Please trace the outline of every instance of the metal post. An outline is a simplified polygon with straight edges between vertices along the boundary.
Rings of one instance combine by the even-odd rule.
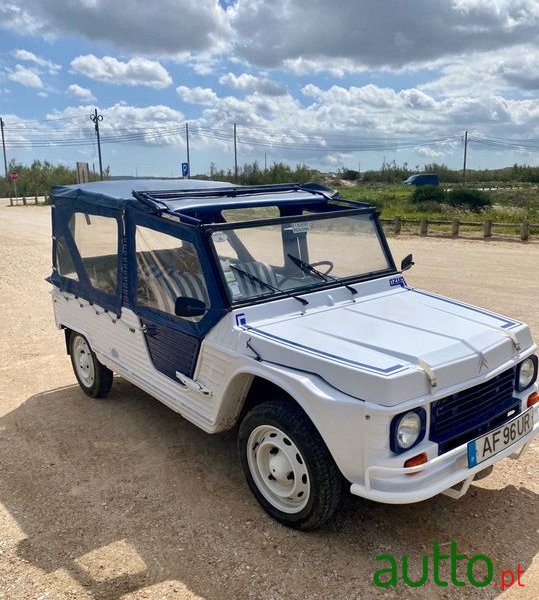
[[[521,228],[521,241],[528,241],[529,239],[529,231],[530,227],[529,226],[529,222],[526,220],[522,223]]]
[[[463,180],[462,178],[463,184],[464,184],[466,180],[467,152],[468,137],[468,133],[469,132],[465,131],[464,144],[464,150],[463,171]]]
[[[0,124],[2,143],[3,151],[3,155],[5,171],[5,177],[7,180],[8,176],[8,169],[6,151],[4,133],[4,122],[2,118],[0,116]]]
[[[190,171],[191,173],[190,164],[190,153],[189,136],[189,132],[188,123],[187,121],[185,125],[186,129],[186,156],[188,167],[188,177],[190,177]]]
[[[103,116],[98,113],[96,107],[94,114],[90,116],[91,120],[94,121],[97,140],[98,154],[100,174],[100,179],[103,180],[103,174],[102,159],[100,141],[99,122],[103,120]]]
[[[235,122],[234,124],[234,151],[235,171],[235,179],[237,180],[238,176],[238,172],[237,153],[237,127]]]

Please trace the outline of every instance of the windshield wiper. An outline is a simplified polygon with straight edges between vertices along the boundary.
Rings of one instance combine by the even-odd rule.
[[[312,265],[293,255],[289,253],[287,255],[290,260],[304,272],[309,274],[313,274],[318,277],[325,281],[332,281],[339,282],[339,279],[328,274],[323,273],[317,269]],[[356,289],[349,285],[343,282],[343,286],[347,288],[354,296],[358,293]]]
[[[299,302],[304,306],[308,305],[310,303],[305,299],[300,297],[286,291],[280,288],[274,286],[266,282],[260,278],[242,269],[231,264],[230,268],[242,274],[251,280],[259,283],[272,291],[282,293],[286,295],[287,297],[291,297]]]

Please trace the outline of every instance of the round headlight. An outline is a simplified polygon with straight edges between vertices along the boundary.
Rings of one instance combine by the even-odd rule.
[[[523,390],[529,386],[533,382],[535,375],[535,364],[532,358],[530,357],[521,362],[518,374],[518,386],[519,390]]]
[[[396,431],[397,445],[403,449],[407,449],[414,445],[418,438],[421,432],[421,419],[417,412],[408,412],[401,418]]]

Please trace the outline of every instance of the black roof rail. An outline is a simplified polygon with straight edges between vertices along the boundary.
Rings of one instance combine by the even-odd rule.
[[[331,199],[336,195],[335,191],[315,183],[309,183],[305,184],[270,184],[246,186],[230,186],[214,188],[149,191],[139,191],[133,190],[132,194],[136,198],[142,201],[147,200],[153,201],[189,198],[213,197],[217,198],[224,197],[233,197],[249,195],[278,193],[289,192],[305,192]]]

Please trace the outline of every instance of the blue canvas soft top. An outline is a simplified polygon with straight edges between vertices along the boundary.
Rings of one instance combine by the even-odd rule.
[[[51,192],[52,198],[61,198],[86,202],[99,206],[110,208],[124,208],[128,204],[138,204],[138,200],[133,195],[133,191],[142,192],[167,192],[189,190],[202,190],[206,188],[225,187],[233,187],[231,183],[213,181],[166,179],[125,179],[119,180],[92,182],[92,183],[53,187]]]

